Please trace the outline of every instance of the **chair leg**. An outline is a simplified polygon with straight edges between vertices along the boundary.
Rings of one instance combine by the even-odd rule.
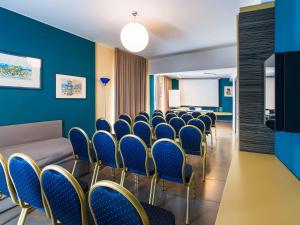
[[[78,161],[79,160],[75,160],[74,165],[72,171],[72,172],[73,177],[74,175]]]
[[[28,213],[29,209],[30,208],[22,208],[22,210],[18,221],[17,225],[24,225],[25,223],[26,217]]]
[[[98,179],[100,170],[101,169],[101,165],[98,165],[97,171],[96,174],[94,181],[94,183],[96,183]]]
[[[211,138],[211,149],[213,149],[213,139],[212,130],[210,134]]]
[[[164,180],[162,180],[162,190],[165,191],[167,190],[166,181]]]
[[[187,189],[187,200],[186,215],[186,224],[189,224],[189,204],[190,190],[190,186],[188,186]]]
[[[138,175],[134,175],[135,187],[137,189],[138,189],[139,183],[139,179]]]
[[[205,152],[202,159],[203,159],[202,167],[203,165],[203,170],[202,181],[205,182],[206,174],[206,154]]]
[[[91,187],[95,182],[95,178],[97,173],[98,165],[99,164],[95,164],[92,178],[91,183]]]
[[[154,205],[155,199],[156,185],[157,180],[155,176],[153,186],[152,196],[152,200],[151,204]]]
[[[152,202],[152,194],[153,190],[154,176],[153,176],[151,180],[150,188],[149,199],[149,204],[153,203]]]
[[[120,185],[123,186],[124,186],[124,183],[126,175],[126,172],[123,168],[121,175]]]
[[[115,170],[113,167],[111,170],[111,175],[114,181],[116,179],[116,175]]]

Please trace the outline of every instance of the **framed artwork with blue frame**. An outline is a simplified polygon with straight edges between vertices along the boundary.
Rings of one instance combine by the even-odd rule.
[[[0,51],[0,87],[17,88],[41,89],[41,73],[42,61],[40,58],[36,58],[25,56],[17,55]]]

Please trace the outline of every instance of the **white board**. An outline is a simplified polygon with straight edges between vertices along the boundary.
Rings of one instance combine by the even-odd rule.
[[[180,107],[180,90],[169,90],[169,107]]]
[[[183,79],[179,80],[180,97],[181,105],[184,106],[198,106],[215,107],[219,107],[219,80],[217,79]]]
[[[265,96],[265,108],[268,109],[275,109],[275,77],[266,77],[265,82],[266,80],[266,85],[265,87],[266,91]]]

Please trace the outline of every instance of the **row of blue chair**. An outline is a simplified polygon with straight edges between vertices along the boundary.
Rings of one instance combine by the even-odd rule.
[[[24,154],[17,153],[10,156],[7,165],[0,153],[0,191],[1,195],[11,198],[14,204],[19,205],[22,209],[17,225],[23,225],[25,221],[30,209],[36,209],[45,213],[53,225],[61,224],[68,225],[86,225],[90,224],[103,225],[114,225],[137,224],[146,225],[157,224],[175,225],[175,216],[166,210],[143,202],[139,202],[137,198],[124,187],[116,183],[109,181],[101,181],[93,185],[90,190],[87,203],[84,191],[74,176],[65,169],[56,165],[50,165],[41,170],[33,160]],[[92,215],[92,220],[89,216],[87,206],[88,204]]]

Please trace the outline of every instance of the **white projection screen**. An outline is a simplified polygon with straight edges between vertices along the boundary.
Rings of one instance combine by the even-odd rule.
[[[219,83],[218,79],[181,79],[179,81],[180,97],[181,105],[184,106],[214,107],[219,107]]]

